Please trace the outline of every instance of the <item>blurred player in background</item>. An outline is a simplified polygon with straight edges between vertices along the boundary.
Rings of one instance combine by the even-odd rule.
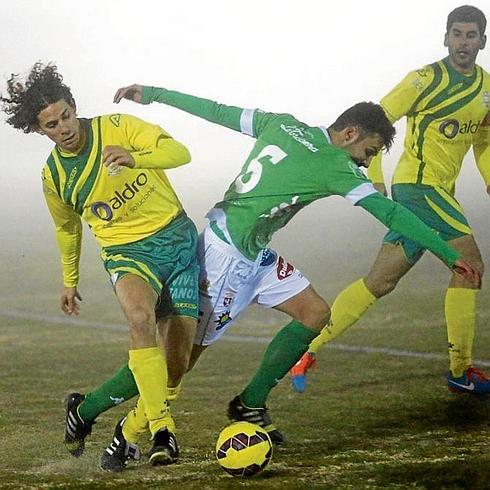
[[[78,290],[82,229],[81,218],[87,223],[102,249],[102,258],[129,326],[129,363],[106,384],[86,397],[75,392],[68,397],[65,441],[70,452],[77,457],[83,452],[85,436],[90,433],[95,413],[139,392],[153,438],[150,460],[153,464],[166,464],[174,462],[178,455],[174,424],[167,403],[167,381],[171,387],[177,386],[189,360],[198,312],[198,268],[196,256],[197,234],[194,224],[186,215],[164,171],[190,162],[189,150],[159,127],[122,113],[89,118],[77,118],[75,101],[69,87],[64,84],[56,66],[36,63],[24,83],[21,77],[14,75],[8,80],[8,98],[2,98],[4,111],[10,116],[6,123],[27,133],[37,132],[48,137],[55,145],[42,172],[43,189],[47,204],[54,221],[61,257],[64,286],[61,293],[61,309],[68,315],[78,315],[80,295]],[[112,449],[113,454],[138,458],[137,448],[125,444],[121,424],[117,424]],[[172,368],[173,379],[167,380],[166,359],[156,342],[156,307],[162,318],[159,326],[166,339],[168,360]],[[108,455],[101,463],[105,469],[113,470],[114,459]],[[115,385],[119,398],[111,398]]]
[[[484,265],[470,227],[461,207],[454,197],[456,180],[460,172],[464,156],[472,145],[476,162],[490,195],[490,78],[487,72],[475,64],[478,53],[485,47],[486,17],[480,10],[471,6],[461,6],[448,15],[444,44],[448,49],[448,57],[408,74],[380,103],[391,123],[407,116],[407,129],[403,153],[393,175],[392,198],[408,208],[464,256],[479,274],[483,274]],[[355,282],[342,291],[333,303],[331,322],[312,343],[309,350],[293,368],[290,373],[294,390],[304,392],[307,372],[315,363],[317,351],[322,345],[331,341],[353,324],[380,298],[391,292],[402,278],[421,257],[425,249],[402,233],[390,231],[385,237],[377,258],[367,276]],[[490,380],[484,372],[472,366],[472,350],[475,327],[476,305],[479,287],[461,275],[453,273],[446,293],[445,308],[450,363],[447,384],[451,391],[477,394],[490,393]],[[369,175],[383,193],[385,191],[380,156],[373,161]]]

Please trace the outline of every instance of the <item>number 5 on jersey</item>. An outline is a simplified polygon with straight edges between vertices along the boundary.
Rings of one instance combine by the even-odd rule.
[[[275,145],[268,145],[261,150],[257,157],[251,160],[244,173],[238,176],[235,182],[235,191],[240,194],[246,193],[254,189],[259,182],[262,174],[263,166],[259,159],[268,158],[269,162],[275,165],[288,156],[282,149]],[[247,177],[246,181],[243,180]]]

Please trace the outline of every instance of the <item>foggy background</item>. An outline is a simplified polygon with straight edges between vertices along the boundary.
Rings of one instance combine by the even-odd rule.
[[[237,174],[254,140],[163,105],[142,106],[126,101],[117,106],[111,102],[116,88],[135,82],[175,89],[233,105],[279,112],[289,112],[311,125],[329,125],[342,110],[361,100],[377,101],[409,71],[448,55],[443,43],[447,13],[464,2],[436,0],[389,1],[251,0],[243,2],[220,0],[167,2],[163,1],[87,0],[80,2],[58,0],[2,2],[0,9],[0,91],[5,94],[6,80],[12,73],[26,73],[36,61],[55,61],[77,100],[78,114],[83,117],[116,112],[130,113],[160,125],[188,146],[193,156],[192,164],[167,172],[188,213],[202,230],[205,212],[217,201]],[[40,172],[53,144],[46,138],[35,134],[26,135],[4,124],[5,116],[0,116],[1,169],[0,178],[0,307],[59,314],[60,268],[52,224],[41,193]],[[329,302],[343,286],[365,273],[377,253],[385,229],[375,219],[338,197],[320,201],[303,211],[271,243],[305,273]],[[466,212],[486,262],[490,256],[489,199],[471,153],[467,156],[456,194]],[[84,298],[83,315],[119,315],[92,236],[85,230],[80,290]],[[394,294],[406,294],[409,288],[442,290],[450,276],[442,264],[427,255]],[[387,182],[401,152],[405,125],[399,121],[397,142],[383,161]],[[478,63],[489,70],[490,47],[480,53]],[[490,303],[487,286],[481,297],[481,306],[487,309]],[[479,0],[471,3],[482,9],[490,19],[488,4]]]

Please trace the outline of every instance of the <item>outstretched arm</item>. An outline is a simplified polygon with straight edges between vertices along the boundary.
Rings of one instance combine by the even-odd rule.
[[[212,122],[235,130],[244,132],[242,127],[244,109],[239,107],[223,105],[211,100],[161,88],[133,84],[129,86],[118,89],[114,97],[114,102],[119,103],[123,98],[142,104],[149,104],[152,102],[157,102],[172,106]]]
[[[367,196],[356,203],[363,208],[392,230],[397,232],[416,242],[430,251],[446,264],[449,268],[458,273],[479,288],[481,284],[481,277],[467,262],[462,259],[460,254],[443,240],[417,217],[410,211],[401,205],[384,197],[378,193]]]

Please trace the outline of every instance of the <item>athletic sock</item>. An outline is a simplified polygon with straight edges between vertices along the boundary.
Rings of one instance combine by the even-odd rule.
[[[132,373],[127,364],[126,364],[107,381],[95,390],[87,393],[85,399],[80,405],[78,411],[81,418],[86,421],[90,421],[95,419],[100,414],[114,406],[122,402],[130,399],[138,394],[138,389]]]
[[[447,327],[447,333],[449,350],[450,370],[454,377],[458,377],[462,376],[464,372],[472,363],[472,350],[475,328],[476,304],[478,290],[465,288],[448,288],[445,300],[445,312]]]
[[[167,400],[170,401],[174,401],[179,397],[181,390],[182,385],[182,381],[175,387],[167,387]]]
[[[240,396],[241,401],[248,407],[263,407],[270,392],[284,376],[306,351],[313,338],[317,335],[316,331],[306,327],[300,322],[293,320],[280,331],[273,339],[267,348],[261,363],[254,376]]]
[[[375,303],[376,298],[369,290],[366,286],[362,278],[348,286],[336,297],[331,309],[331,318],[329,323],[325,326],[317,337],[312,342],[309,347],[308,351],[315,354],[322,345],[331,341],[341,334],[346,329],[358,321],[361,316]]]
[[[150,431],[153,435],[161,429],[168,427],[173,427],[173,421],[171,417],[166,398],[167,372],[166,363],[161,350],[157,347],[149,347],[151,348],[135,349],[129,351],[129,366],[135,379],[145,410],[149,423]]]
[[[144,405],[141,398],[138,398],[137,404],[128,414],[122,428],[123,436],[128,442],[136,444],[139,441],[140,437],[149,431],[149,423],[145,412]]]

